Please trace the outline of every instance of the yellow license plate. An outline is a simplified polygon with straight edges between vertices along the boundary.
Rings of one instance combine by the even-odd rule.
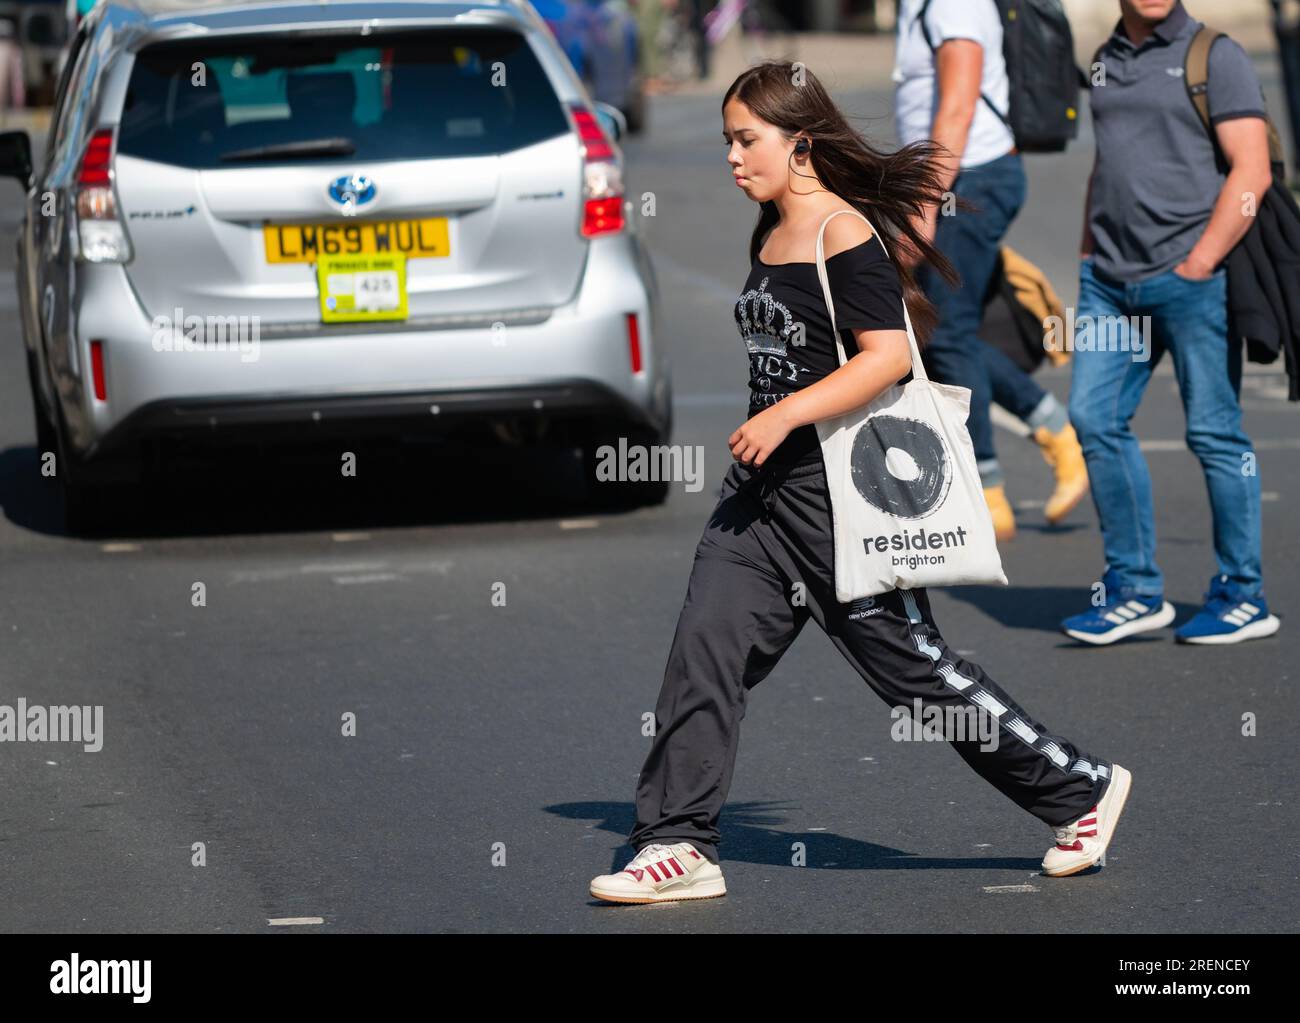
[[[322,322],[346,322],[388,320],[406,320],[408,313],[406,282],[406,255],[399,253],[392,255],[344,256],[322,255],[317,262],[317,276],[319,287]]]
[[[311,263],[327,256],[359,256],[401,254],[408,258],[424,258],[445,257],[450,255],[448,217],[387,221],[354,221],[325,224],[263,224],[266,260],[271,263]]]

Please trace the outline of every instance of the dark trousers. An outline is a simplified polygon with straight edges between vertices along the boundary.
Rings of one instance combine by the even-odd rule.
[[[989,377],[992,402],[1000,406],[1022,421],[1027,421],[1048,393],[1028,374],[1000,349],[981,340],[981,358]]]
[[[1020,155],[1008,154],[985,164],[961,170],[953,185],[953,193],[976,208],[938,216],[934,245],[953,263],[961,279],[958,287],[950,287],[931,268],[923,267],[918,282],[937,309],[940,320],[922,354],[928,374],[938,382],[966,387],[972,391],[968,427],[977,460],[982,463],[997,459],[988,405],[992,399],[1018,416],[1024,408],[1031,412],[1046,393],[1030,376],[979,337],[984,311],[983,299],[995,269],[1000,246],[1014,218],[1025,202],[1027,185]]]
[[[897,591],[843,605],[835,599],[829,495],[821,459],[809,467],[785,468],[768,464],[761,471],[733,462],[723,480],[719,500],[699,542],[655,711],[656,732],[636,786],[636,822],[628,838],[633,847],[688,841],[713,862],[718,862],[718,818],[729,791],[748,692],[769,674],[811,617],[867,683],[887,704],[912,708],[916,697],[926,706],[980,707],[997,717],[997,748],[987,749],[972,735],[951,743],[965,762],[1018,805],[1052,826],[1074,821],[1096,804],[1110,776],[1110,766],[1048,731],[1018,706],[980,667],[950,649],[936,627],[925,590]]]

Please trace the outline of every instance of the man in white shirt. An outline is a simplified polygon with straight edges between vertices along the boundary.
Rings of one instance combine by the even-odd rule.
[[[1087,494],[1087,474],[1082,454],[1064,406],[996,348],[979,339],[984,294],[996,267],[1001,242],[1026,198],[1026,179],[1013,134],[1005,116],[1009,109],[1009,81],[1003,55],[1003,28],[996,0],[901,0],[894,80],[897,133],[903,144],[932,139],[949,151],[941,163],[946,188],[976,208],[958,211],[953,203],[927,210],[922,230],[956,267],[962,282],[953,289],[928,267],[920,270],[920,283],[939,312],[939,323],[923,355],[933,379],[971,389],[971,406],[968,426],[998,540],[1010,539],[1016,525],[996,453],[988,406],[993,400],[1026,422],[1056,473],[1057,484],[1045,510],[1049,521],[1058,522]]]

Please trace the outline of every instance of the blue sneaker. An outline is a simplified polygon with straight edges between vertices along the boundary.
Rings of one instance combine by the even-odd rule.
[[[1109,569],[1102,581],[1105,588],[1106,603],[1081,614],[1067,618],[1061,624],[1062,631],[1071,638],[1093,645],[1107,645],[1135,634],[1168,626],[1175,618],[1175,608],[1160,596],[1136,595],[1131,587],[1121,587]]]
[[[1261,596],[1244,598],[1238,585],[1229,581],[1225,574],[1212,578],[1210,591],[1205,594],[1206,604],[1198,613],[1176,630],[1175,638],[1178,642],[1200,644],[1229,644],[1272,635],[1278,631],[1280,624],[1278,617],[1269,613],[1265,599]]]

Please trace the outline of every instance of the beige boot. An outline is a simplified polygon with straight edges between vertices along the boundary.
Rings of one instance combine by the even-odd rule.
[[[1073,426],[1067,423],[1061,431],[1053,434],[1045,425],[1036,429],[1033,435],[1045,459],[1055,472],[1056,487],[1046,503],[1045,515],[1049,523],[1056,524],[1065,518],[1089,492],[1089,483],[1085,460]]]
[[[1006,496],[1002,485],[983,488],[984,497],[989,508],[995,532],[996,540],[1000,542],[1012,539],[1016,533],[1016,527],[1013,510]]]

